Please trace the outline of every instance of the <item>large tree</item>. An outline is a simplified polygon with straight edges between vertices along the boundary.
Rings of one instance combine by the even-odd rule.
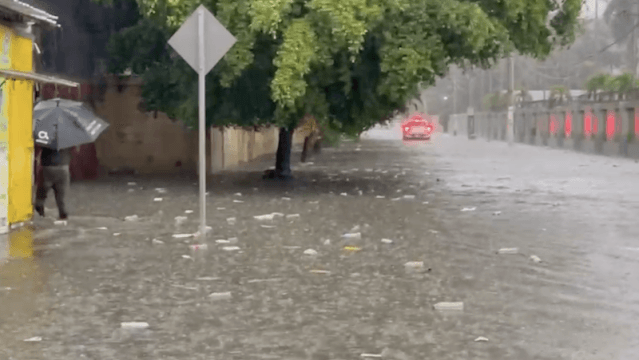
[[[195,72],[168,47],[167,40],[200,3],[205,4],[239,41],[207,77],[207,124],[220,126],[233,124],[242,126],[272,124],[281,127],[275,175],[286,178],[290,175],[290,152],[292,131],[303,116],[309,113],[342,133],[357,134],[388,118],[418,94],[419,88],[433,85],[436,79],[446,74],[451,64],[481,66],[487,67],[512,51],[540,58],[547,56],[554,47],[568,45],[574,41],[582,0],[245,0],[137,0],[143,19],[138,24],[113,37],[110,49],[112,56],[110,71],[118,73],[128,68],[145,79],[143,98],[146,109],[161,111],[192,126],[197,126],[197,77]]]

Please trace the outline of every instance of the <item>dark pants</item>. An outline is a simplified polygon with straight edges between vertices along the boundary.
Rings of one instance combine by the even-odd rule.
[[[50,188],[54,190],[54,194],[60,217],[67,216],[67,211],[65,203],[65,197],[70,185],[70,176],[69,165],[63,166],[43,166],[42,174],[43,179],[36,192],[36,207],[43,208]]]

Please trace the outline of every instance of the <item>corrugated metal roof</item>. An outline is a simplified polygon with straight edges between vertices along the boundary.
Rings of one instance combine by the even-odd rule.
[[[58,17],[48,13],[42,10],[30,5],[20,1],[16,0],[0,0],[0,12],[4,8],[37,21],[44,23],[51,26],[58,27]]]
[[[4,69],[0,69],[0,77],[3,77],[13,79],[18,79],[29,80],[41,83],[49,83],[72,87],[78,87],[81,85],[75,82],[51,76],[47,75],[38,74],[33,72],[25,72],[13,70]]]

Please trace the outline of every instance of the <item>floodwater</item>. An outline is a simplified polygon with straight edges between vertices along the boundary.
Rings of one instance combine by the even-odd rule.
[[[66,226],[53,224],[55,209],[47,209],[49,216],[0,240],[0,298],[0,359],[304,359],[321,360],[362,358],[362,354],[377,355],[385,359],[636,359],[639,352],[639,293],[636,288],[639,266],[639,231],[634,223],[639,210],[637,163],[620,159],[599,158],[525,146],[467,140],[439,134],[428,143],[406,147],[396,130],[374,129],[359,143],[345,143],[340,149],[326,149],[309,164],[295,164],[296,182],[285,184],[262,181],[257,170],[214,175],[209,182],[208,225],[213,228],[205,239],[173,236],[197,231],[197,186],[192,179],[113,179],[74,184],[70,203],[74,213]],[[463,302],[463,309],[444,312],[433,309],[438,302]],[[122,322],[147,322],[147,329],[121,329]],[[271,220],[256,220],[255,216],[282,212]],[[500,248],[517,248],[517,254],[499,255]],[[208,245],[195,251],[190,245]],[[135,222],[123,219],[137,214]]]

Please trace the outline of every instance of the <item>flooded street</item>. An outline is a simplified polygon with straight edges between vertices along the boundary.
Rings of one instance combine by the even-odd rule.
[[[396,130],[375,129],[358,143],[345,143],[338,149],[325,149],[307,165],[294,163],[295,182],[283,184],[261,180],[262,167],[212,176],[209,183],[208,224],[212,229],[205,240],[192,236],[198,225],[197,187],[195,179],[109,179],[73,184],[69,201],[71,215],[67,225],[54,225],[54,200],[48,200],[47,217],[0,239],[0,360],[114,359],[304,359],[315,360],[377,358],[400,360],[421,359],[636,359],[639,352],[639,271],[639,229],[636,224],[639,207],[639,164],[629,160],[605,158],[527,146],[465,139],[438,134],[429,143],[405,146]],[[463,309],[443,311],[433,309],[440,302],[463,302]],[[149,327],[126,329],[126,322],[146,322]]]

